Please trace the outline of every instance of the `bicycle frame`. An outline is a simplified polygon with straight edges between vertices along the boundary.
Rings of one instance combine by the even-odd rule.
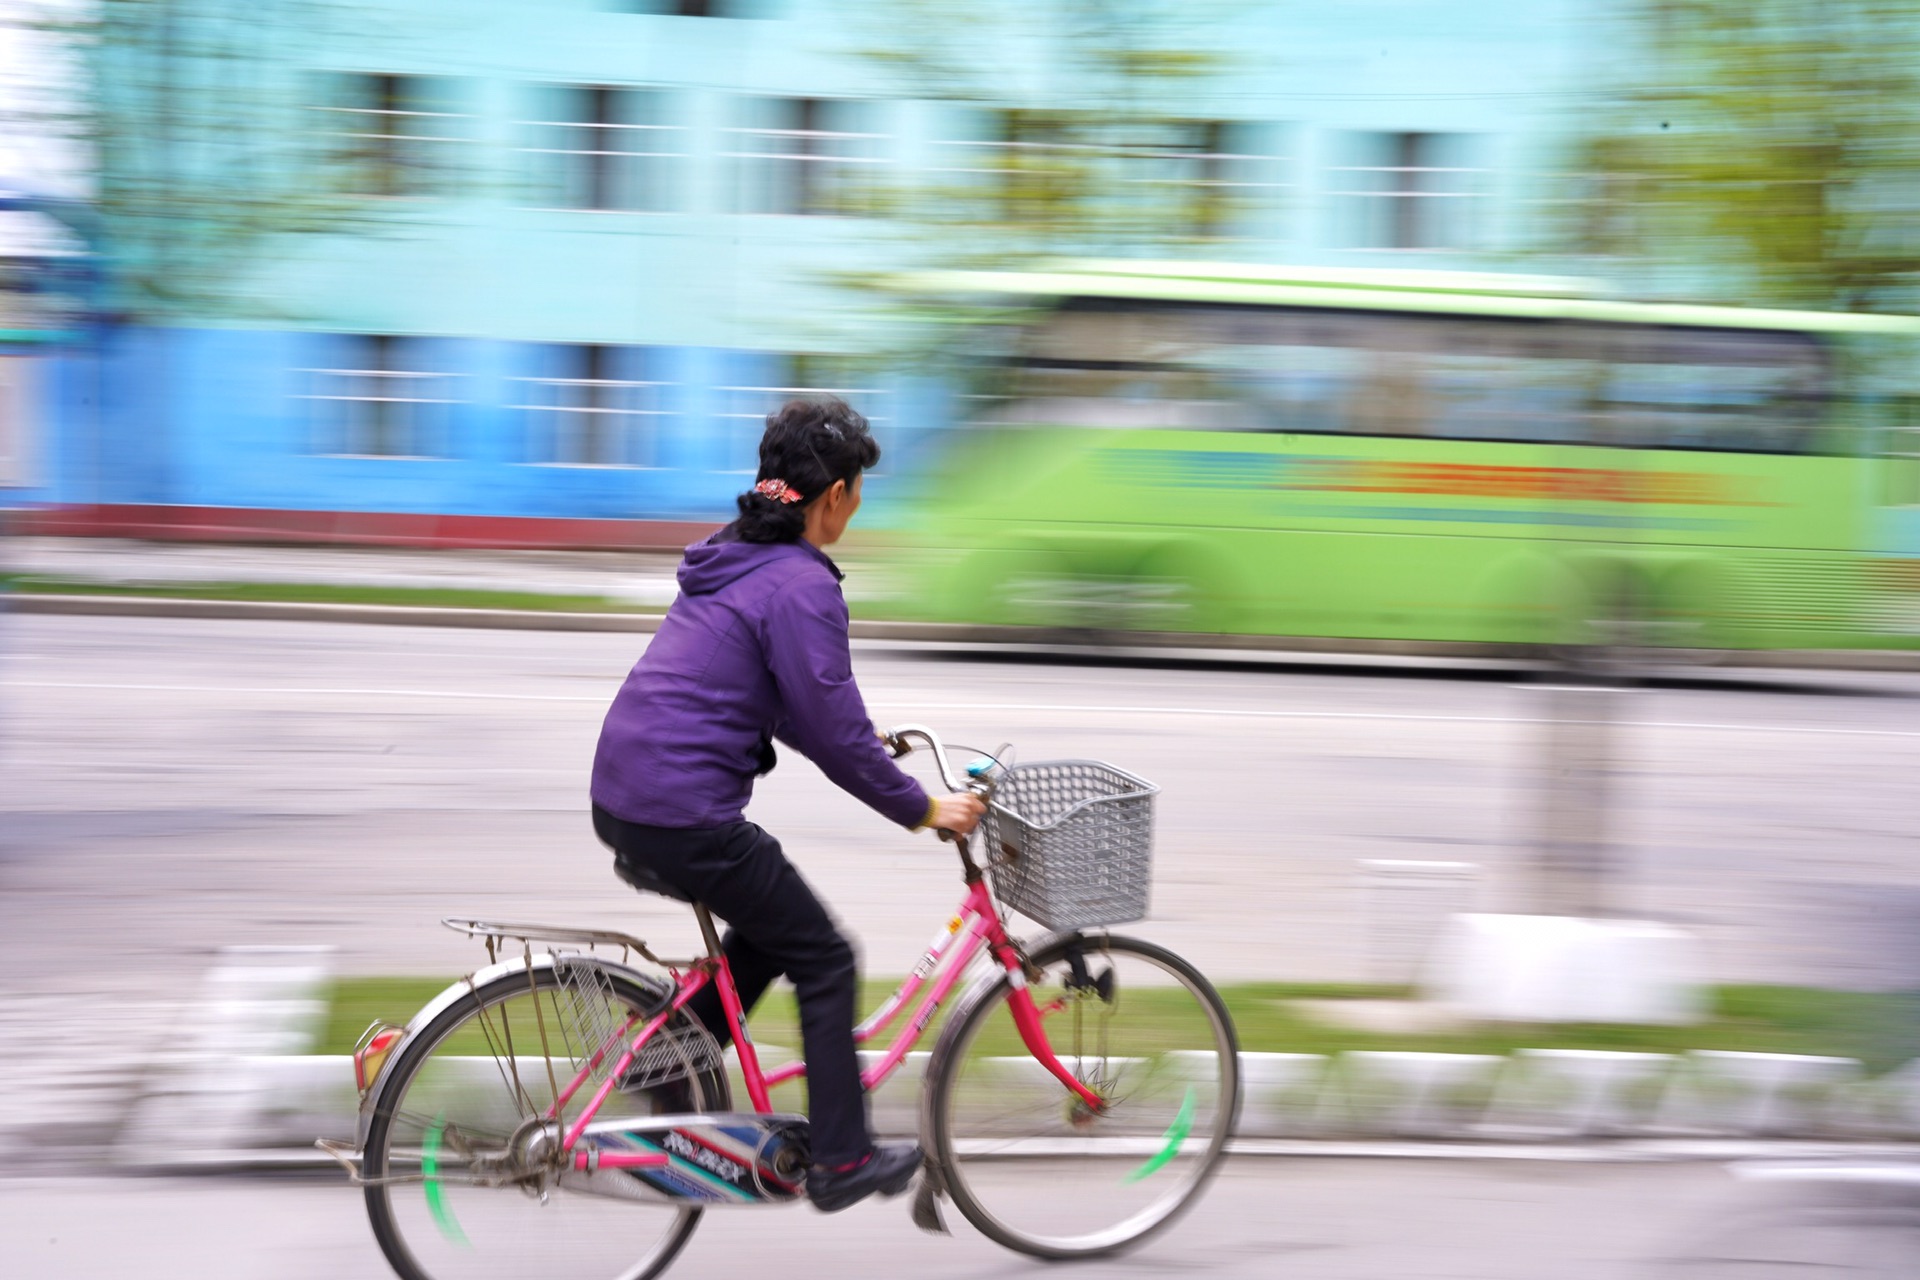
[[[982,874],[968,861],[968,889],[957,914],[932,942],[901,987],[853,1033],[857,1044],[873,1041],[911,1005],[915,1010],[876,1064],[862,1073],[862,1085],[871,1092],[899,1067],[977,956],[985,949],[1002,966],[1014,991],[1008,1005],[1024,1046],[1053,1075],[1095,1113],[1105,1110],[1105,1101],[1062,1064],[1048,1042],[1042,1021],[1058,1006],[1038,1007],[1028,989],[1024,961],[1006,931]],[[805,1062],[795,1061],[765,1072],[746,1027],[746,1014],[708,913],[696,906],[708,954],[676,975],[676,990],[670,1002],[633,1031],[638,1016],[629,1019],[559,1093],[546,1118],[560,1120],[563,1109],[621,1041],[620,1057],[563,1136],[563,1146],[576,1168],[653,1167],[669,1163],[664,1153],[575,1150],[609,1094],[651,1038],[706,985],[715,982],[753,1110],[771,1114],[770,1088],[805,1075]]]

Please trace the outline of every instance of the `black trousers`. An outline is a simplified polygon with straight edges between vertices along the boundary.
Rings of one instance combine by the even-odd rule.
[[[744,821],[716,828],[669,828],[630,823],[594,806],[594,830],[620,861],[637,865],[693,897],[729,925],[722,946],[745,1009],[751,1010],[775,978],[786,975],[796,988],[807,1076],[812,1151],[814,1162],[831,1168],[861,1159],[872,1147],[854,1041],[857,965],[852,947],[773,837],[755,824]],[[687,1006],[724,1047],[731,1039],[716,985],[708,984]]]

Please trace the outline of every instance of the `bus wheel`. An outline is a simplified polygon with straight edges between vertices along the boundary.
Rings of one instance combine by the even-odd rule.
[[[1173,545],[1156,549],[1138,563],[1129,574],[1124,595],[1124,626],[1129,630],[1198,633],[1220,633],[1232,630],[1235,621],[1225,571],[1199,548]]]

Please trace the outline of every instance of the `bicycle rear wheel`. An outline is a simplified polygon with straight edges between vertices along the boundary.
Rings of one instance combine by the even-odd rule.
[[[1064,1066],[1107,1102],[1097,1115],[1026,1052],[1007,1007],[1015,989],[1004,976],[967,1001],[933,1052],[926,1103],[936,1172],[960,1211],[983,1233],[1006,1247],[1049,1260],[1090,1257],[1124,1250],[1168,1225],[1192,1204],[1220,1163],[1237,1115],[1239,1096],[1237,1042],[1230,1016],[1212,986],[1185,961],[1158,946],[1125,937],[1078,936],[1049,944],[1030,958],[1042,977],[1028,984],[1052,1048]]]
[[[577,1119],[614,1060],[591,1065],[596,1052],[632,1034],[672,997],[667,984],[577,961],[503,976],[481,985],[405,1043],[369,1127],[362,1171],[372,1229],[389,1262],[404,1280],[522,1280],[529,1276],[563,1275],[584,1280],[647,1280],[668,1266],[697,1226],[700,1211],[684,1204],[623,1199],[577,1190],[556,1178],[551,1102],[584,1068],[590,1077],[562,1109],[563,1121]],[[729,1088],[713,1038],[682,1014],[651,1039],[628,1079],[637,1087],[611,1090],[595,1121],[729,1108]]]

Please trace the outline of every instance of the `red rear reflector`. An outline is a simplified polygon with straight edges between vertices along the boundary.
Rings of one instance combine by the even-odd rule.
[[[385,1058],[404,1033],[403,1029],[389,1027],[375,1031],[353,1055],[356,1082],[359,1089],[365,1091],[377,1077]]]

